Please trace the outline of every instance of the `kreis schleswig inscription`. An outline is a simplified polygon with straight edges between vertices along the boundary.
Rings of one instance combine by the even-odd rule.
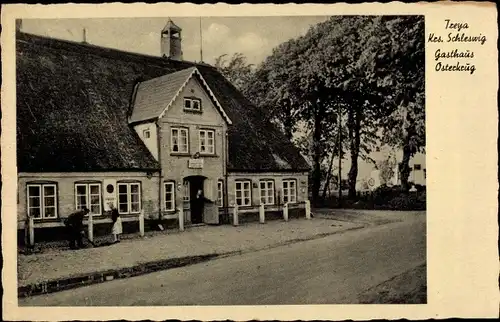
[[[478,32],[474,32],[467,22],[456,22],[449,19],[444,19],[444,28],[447,33],[446,35],[437,34],[433,32],[429,33],[428,38],[428,43],[439,44],[454,44],[458,47],[451,49],[436,48],[434,56],[435,60],[435,71],[466,72],[472,74],[477,70],[473,60],[477,58],[474,49],[478,46],[483,46],[487,39],[486,36]]]

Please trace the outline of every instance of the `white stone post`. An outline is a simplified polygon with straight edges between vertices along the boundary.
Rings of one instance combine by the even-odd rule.
[[[261,203],[259,209],[259,222],[262,224],[266,223],[265,222],[265,208],[263,203]]]
[[[29,238],[29,242],[30,246],[34,246],[34,218],[31,216],[29,216],[28,221]]]
[[[183,206],[182,206],[178,208],[179,220],[179,229],[181,232],[184,231],[184,213]]]
[[[305,202],[305,211],[306,219],[311,219],[311,209],[310,202],[311,201],[307,200]]]
[[[239,225],[238,210],[238,205],[234,205],[233,212],[233,226],[237,226]]]
[[[285,221],[288,222],[289,218],[288,217],[288,202],[286,203],[285,204],[283,208],[283,216]]]
[[[142,211],[139,214],[139,228],[140,236],[143,237],[144,235],[144,210],[140,210]]]
[[[88,215],[88,238],[92,243],[93,241],[93,217],[92,213],[89,212]]]

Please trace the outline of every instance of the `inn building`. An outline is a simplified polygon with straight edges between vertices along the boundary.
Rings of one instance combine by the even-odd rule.
[[[308,164],[298,150],[277,128],[262,117],[263,111],[249,101],[211,65],[182,60],[182,30],[170,20],[158,34],[162,57],[144,55],[96,46],[85,42],[79,43],[39,36],[18,31],[16,35],[18,208],[18,229],[23,230],[30,216],[36,228],[61,227],[63,218],[84,206],[89,207],[95,224],[110,222],[108,211],[116,206],[124,221],[134,221],[141,212],[149,219],[177,220],[181,207],[187,224],[220,224],[236,204],[242,215],[256,213],[260,204],[264,203],[266,211],[279,211],[284,204],[300,209],[308,197]],[[199,189],[209,201],[203,210],[195,211],[191,203]]]

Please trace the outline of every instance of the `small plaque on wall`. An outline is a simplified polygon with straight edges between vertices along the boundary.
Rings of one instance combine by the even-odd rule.
[[[188,162],[188,168],[193,169],[202,169],[203,167],[203,159],[189,159]]]

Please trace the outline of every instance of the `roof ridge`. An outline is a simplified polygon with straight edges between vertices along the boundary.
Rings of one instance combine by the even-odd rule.
[[[122,60],[133,59],[149,60],[161,66],[173,62],[181,65],[183,64],[187,66],[185,69],[198,66],[213,68],[215,67],[204,62],[198,62],[183,60],[174,60],[159,56],[152,55],[128,51],[120,49],[102,46],[89,43],[84,43],[76,41],[39,35],[25,32],[19,32],[16,36],[16,42],[24,42],[31,45],[41,46],[51,48],[75,51],[79,49],[89,51],[93,54],[104,57]]]
[[[157,82],[161,80],[162,81],[168,78],[170,78],[174,76],[177,76],[177,74],[185,73],[189,70],[193,70],[191,72],[195,70],[193,69],[197,69],[197,67],[195,66],[191,66],[186,68],[185,68],[168,73],[158,77],[146,80],[139,82],[140,84],[144,84]],[[190,76],[191,73],[188,73],[190,74],[186,76],[186,78]]]

